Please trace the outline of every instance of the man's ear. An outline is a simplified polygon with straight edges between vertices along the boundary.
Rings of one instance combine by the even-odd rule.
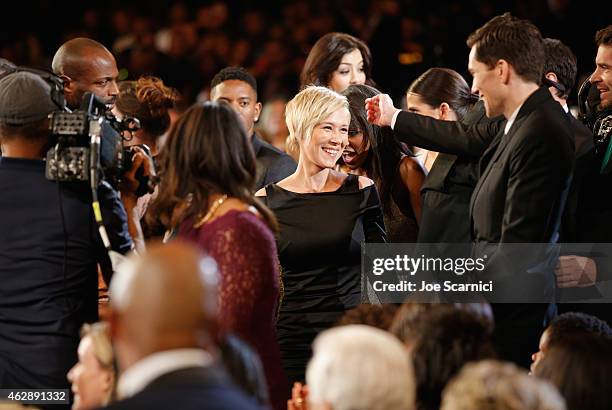
[[[557,75],[553,72],[549,72],[545,74],[545,78],[546,78],[550,80],[558,83],[558,79]]]
[[[70,95],[74,94],[75,90],[75,85],[73,80],[69,77],[65,75],[61,75],[58,77],[62,80],[64,88],[64,93]]]
[[[510,78],[511,72],[510,74],[511,68],[507,61],[503,59],[500,59],[496,64],[495,68],[499,78],[502,84],[508,84]]]
[[[262,108],[262,104],[261,102],[257,102],[255,105],[255,109],[254,122],[258,122],[261,112]]]

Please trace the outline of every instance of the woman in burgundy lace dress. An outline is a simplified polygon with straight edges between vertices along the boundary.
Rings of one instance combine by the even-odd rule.
[[[273,213],[252,196],[256,164],[254,154],[236,113],[226,103],[206,103],[194,105],[183,114],[172,130],[160,155],[160,182],[158,195],[151,207],[151,214],[157,215],[166,227],[174,227],[178,239],[194,243],[216,260],[220,270],[219,303],[220,328],[224,332],[232,332],[250,344],[260,356],[266,375],[271,402],[276,410],[286,408],[287,391],[285,378],[281,367],[279,347],[275,330],[280,290],[279,264],[273,231],[278,229]]]

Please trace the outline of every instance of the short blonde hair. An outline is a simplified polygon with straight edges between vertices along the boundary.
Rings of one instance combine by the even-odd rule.
[[[413,410],[415,405],[415,385],[410,356],[400,341],[389,333],[373,327],[362,325],[349,325],[332,328],[323,332],[315,339],[313,346],[313,355],[307,367],[306,378],[309,390],[309,401],[315,404],[328,404],[335,410]]]
[[[566,408],[563,398],[553,385],[543,380],[530,376],[513,364],[489,360],[467,364],[461,371],[447,386],[444,391],[440,410],[565,410]]]
[[[345,108],[349,113],[349,104],[347,98],[328,88],[320,86],[308,86],[287,103],[285,115],[287,127],[289,132],[288,143],[293,144],[300,140],[307,142],[310,138],[315,127],[339,109]]]
[[[91,324],[84,324],[81,329],[81,340],[87,337],[90,339],[94,355],[101,367],[105,370],[111,372],[113,377],[112,382],[112,387],[105,399],[104,405],[106,405],[115,399],[116,393],[117,372],[115,365],[115,359],[114,352],[110,338],[108,323],[98,322]]]

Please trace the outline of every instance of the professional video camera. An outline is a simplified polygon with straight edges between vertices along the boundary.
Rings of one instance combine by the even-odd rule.
[[[131,134],[140,128],[139,119],[127,116],[120,120],[108,111],[104,102],[90,92],[84,94],[79,109],[72,111],[67,107],[64,95],[62,79],[49,72],[18,66],[14,71],[25,71],[33,73],[44,79],[51,87],[51,98],[59,109],[50,115],[50,143],[53,147],[47,152],[46,163],[46,179],[63,182],[89,181],[92,187],[97,187],[99,180],[104,179],[116,188],[124,174],[131,169],[135,146],[124,146],[124,134]],[[152,182],[144,173],[142,166],[136,173],[139,184],[136,193],[139,197],[153,190]],[[147,145],[139,145],[147,155],[151,155]]]
[[[84,94],[82,103],[79,109],[72,112],[62,110],[52,113],[50,119],[51,141],[54,145],[47,153],[46,177],[51,180],[64,181],[85,181],[101,177],[116,186],[125,172],[132,168],[133,146],[124,147],[123,133],[132,133],[140,127],[138,119],[131,117],[124,117],[121,121],[106,111],[106,105],[94,95],[88,92]],[[150,182],[143,169],[138,169],[136,176],[140,183],[136,195],[141,196],[150,191]],[[150,156],[148,146],[139,146]]]
[[[581,86],[578,93],[579,115],[579,119],[594,133],[595,152],[602,157],[601,173],[606,174],[612,172],[612,109],[602,109],[600,103],[599,91],[587,79]]]

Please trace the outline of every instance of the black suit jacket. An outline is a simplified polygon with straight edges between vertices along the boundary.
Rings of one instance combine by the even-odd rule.
[[[165,410],[169,409],[194,410],[261,410],[260,406],[237,390],[230,382],[224,371],[216,367],[194,367],[179,370],[163,375],[151,382],[144,390],[130,398],[113,403],[104,409],[121,410],[125,409],[136,410]]]
[[[555,241],[571,175],[574,153],[572,134],[568,117],[546,88],[539,88],[525,101],[507,135],[504,135],[504,122],[494,122],[469,126],[456,122],[441,121],[404,111],[398,115],[394,128],[399,139],[407,143],[442,152],[479,158],[479,179],[472,196],[470,206],[471,230],[475,255],[492,254],[483,275],[499,270],[515,298],[520,291],[529,291],[537,296],[545,296],[553,285],[552,270],[556,262],[556,255],[546,255],[546,260],[537,260],[544,255],[534,254],[535,258],[513,258],[496,251],[501,243],[546,243]],[[529,363],[529,353],[538,346],[532,342],[538,339],[547,305],[494,305],[497,326],[494,337],[498,350],[502,357],[525,366]],[[535,264],[543,264],[547,272],[540,276],[528,275],[536,281],[523,289],[512,286],[515,272],[525,272]]]
[[[569,120],[560,105],[553,100],[547,89],[541,87],[527,99],[521,108],[508,134],[504,136],[503,123],[497,122],[469,126],[456,122],[441,121],[407,112],[402,112],[398,115],[394,129],[399,138],[406,143],[437,151],[480,158],[479,169],[480,176],[471,199],[470,209],[472,238],[477,244],[518,243],[544,243],[554,240],[568,187],[573,164],[573,140]]]
[[[275,183],[285,178],[295,172],[297,165],[293,158],[270,144],[262,140],[255,134],[252,137],[252,142],[257,164],[257,172],[255,192],[267,185],[271,183]]]

